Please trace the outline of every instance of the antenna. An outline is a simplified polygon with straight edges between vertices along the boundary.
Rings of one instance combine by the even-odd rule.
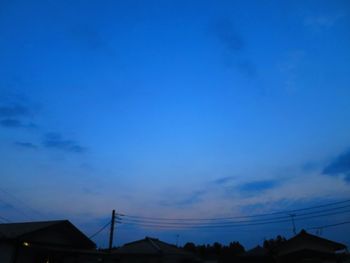
[[[323,227],[319,227],[318,229],[317,227],[317,232],[315,233],[319,236],[321,236],[323,232]]]
[[[294,218],[296,215],[297,214],[288,214],[291,218],[293,229],[293,234],[296,235],[296,228]]]

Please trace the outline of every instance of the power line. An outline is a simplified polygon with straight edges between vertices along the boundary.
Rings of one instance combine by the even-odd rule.
[[[342,222],[333,224],[324,225],[316,227],[312,227],[306,229],[310,230],[321,229],[326,228],[333,227],[341,225],[350,224],[350,221],[344,221],[346,222]]]
[[[202,231],[218,233],[223,233],[221,232],[230,233],[244,233],[247,235],[251,235],[252,233],[252,227],[249,226],[245,227],[219,228],[204,228],[200,229],[196,228],[182,227],[175,227],[171,228],[167,227],[162,227],[138,226],[126,224],[124,225],[120,225],[119,230],[120,232],[135,231],[137,228],[137,231],[161,231],[173,233],[173,234],[189,232]],[[284,232],[290,231],[290,227],[284,226],[285,227],[277,226],[279,227],[273,226],[273,229],[277,231]]]
[[[242,232],[242,231],[251,233],[251,230],[245,230],[241,228],[238,231],[238,228],[208,228],[204,230],[207,231],[213,231],[218,232],[216,231],[222,232],[220,231],[225,231],[225,233],[237,233],[237,231]],[[342,222],[333,224],[325,225],[314,227],[309,227],[303,229],[310,230],[315,230],[326,228],[339,226],[347,224],[350,224],[350,221],[344,221],[346,222]],[[158,229],[162,230],[177,231],[198,231],[198,228],[189,228],[183,229],[175,228],[159,227]],[[135,227],[131,225],[126,225],[122,228],[119,229],[127,231],[133,227]],[[283,231],[287,231],[287,228],[284,228]],[[236,230],[233,232],[231,231]],[[177,233],[179,232],[174,232]]]
[[[325,204],[309,207],[298,209],[282,211],[269,213],[257,214],[250,215],[244,216],[221,217],[215,218],[170,218],[154,217],[150,217],[133,215],[129,215],[125,214],[124,216],[127,218],[142,219],[146,219],[163,221],[209,221],[222,220],[226,220],[244,218],[262,217],[267,216],[283,214],[287,214],[294,213],[302,211],[311,210],[335,205],[342,204],[350,202],[350,199],[342,201],[341,201]]]
[[[217,220],[213,222],[205,222],[183,221],[179,222],[175,220],[171,221],[165,221],[144,219],[144,220],[140,219],[128,218],[121,218],[119,219],[123,221],[121,222],[132,223],[136,223],[134,224],[141,223],[159,224],[166,225],[190,225],[188,226],[199,225],[207,224],[214,225],[236,224],[245,223],[253,223],[264,222],[274,220],[278,220],[290,218],[290,214],[285,214],[287,215],[282,216],[266,218],[246,220],[233,221],[231,220],[225,220],[219,221]],[[345,205],[345,206],[329,208],[316,211],[306,212],[308,213],[292,214],[295,216],[304,216],[321,214],[327,212],[341,210],[345,208],[349,208],[350,206],[350,205]]]
[[[207,224],[181,225],[173,223],[157,223],[159,224],[146,222],[143,223],[130,223],[139,226],[148,227],[166,228],[171,229],[175,229],[183,227],[191,228],[195,229],[196,228],[225,228],[238,227],[251,226],[262,225],[279,223],[290,222],[289,218],[280,220],[275,220],[271,219],[270,221],[261,222],[249,223],[249,222],[237,224],[229,223],[219,225],[215,225],[206,223]],[[347,211],[341,211],[316,215],[303,216],[299,218],[297,217],[293,220],[298,221],[316,218],[335,215],[338,214],[342,214],[350,212],[350,210],[345,210]],[[127,224],[131,224],[127,222],[126,222],[124,223]]]
[[[107,224],[100,228],[100,229],[90,236],[88,237],[91,239],[95,237],[96,236],[110,225],[110,222],[107,223]]]

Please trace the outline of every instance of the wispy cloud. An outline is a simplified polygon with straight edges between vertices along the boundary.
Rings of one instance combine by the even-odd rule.
[[[24,142],[16,141],[14,144],[19,147],[30,149],[36,149],[38,148],[37,145],[34,144],[30,142]]]
[[[69,139],[64,139],[61,134],[57,133],[48,133],[44,136],[43,145],[45,147],[51,149],[55,149],[67,152],[79,153],[83,153],[87,151],[86,147],[81,146],[77,141]]]
[[[245,46],[243,39],[234,26],[232,22],[228,19],[223,19],[221,20],[216,22],[213,28],[216,36],[223,46],[229,51],[234,52],[241,51]]]
[[[81,190],[83,194],[96,196],[101,194],[101,192],[95,188],[85,187],[84,186]]]
[[[344,14],[335,14],[331,15],[327,14],[320,14],[318,15],[310,16],[306,17],[304,21],[304,25],[309,28],[316,31],[327,30],[331,28],[340,20],[344,17]]]
[[[165,206],[182,207],[188,206],[196,204],[200,202],[202,197],[206,192],[205,190],[197,190],[188,195],[189,196],[182,197],[172,200],[161,201],[160,204],[161,205]]]
[[[37,127],[37,125],[31,122],[27,123],[25,123],[22,121],[18,119],[12,119],[8,118],[6,119],[0,120],[0,124],[2,127],[9,128],[33,128]]]
[[[21,121],[17,119],[4,119],[0,121],[0,125],[4,127],[11,128],[16,128],[23,127],[23,125]]]
[[[0,205],[0,208],[2,211],[7,210],[11,210],[15,207],[14,206],[8,203],[4,202],[3,201]]]
[[[288,55],[283,62],[277,67],[279,67],[279,71],[284,75],[284,89],[288,92],[292,93],[296,91],[298,89],[298,85],[299,69],[303,62],[306,56],[306,55],[305,51],[301,50],[296,50],[289,52]]]
[[[232,176],[228,176],[226,177],[222,177],[217,179],[213,181],[214,184],[219,185],[224,185],[235,180],[237,178]]]
[[[241,184],[237,186],[237,190],[241,192],[243,194],[253,194],[262,193],[266,191],[274,188],[278,186],[278,181],[276,180],[261,180],[257,181],[254,181]]]
[[[302,171],[307,172],[311,172],[319,170],[321,166],[321,162],[319,160],[318,162],[314,161],[308,161],[304,163],[301,166]]]
[[[100,52],[112,57],[115,57],[115,51],[112,47],[104,34],[94,26],[91,24],[86,23],[84,24],[78,24],[74,25],[68,29],[68,33],[70,38],[81,46],[88,50]]]
[[[246,44],[243,38],[235,26],[233,22],[229,19],[222,19],[214,23],[213,30],[214,35],[222,46],[224,50],[224,64],[225,66],[234,68],[244,75],[250,77],[254,77],[257,73],[257,69],[255,63],[249,59],[245,53]]]
[[[77,25],[73,27],[72,27],[70,31],[72,37],[76,40],[80,42],[85,44],[88,48],[95,49],[99,49],[105,45],[103,39],[97,30],[92,27],[88,25]]]
[[[0,126],[7,128],[34,128],[38,126],[33,122],[34,108],[28,105],[24,102],[19,99],[18,96],[7,96],[1,95],[0,100]]]
[[[30,114],[30,110],[29,108],[22,105],[15,105],[11,106],[0,106],[0,118],[11,118],[18,117],[29,116]]]
[[[255,64],[251,61],[247,59],[239,61],[236,64],[236,68],[243,74],[247,76],[252,77],[257,75],[257,69]]]
[[[34,121],[34,118],[37,112],[36,107],[32,104],[26,99],[21,99],[17,96],[9,95],[4,94],[7,96],[0,96],[0,127],[11,129],[23,129],[24,132],[27,129],[31,129],[37,133],[44,134],[41,144],[44,148],[60,150],[65,152],[80,153],[86,152],[87,149],[75,140],[71,139],[64,138],[64,136],[59,133],[45,133],[45,131],[42,131]],[[30,142],[23,142],[19,140],[13,143],[13,145],[18,147],[30,149],[38,149],[41,143],[37,144]]]
[[[333,176],[343,176],[346,181],[350,183],[350,150],[347,150],[339,155],[335,158],[323,169],[322,173],[326,175]]]

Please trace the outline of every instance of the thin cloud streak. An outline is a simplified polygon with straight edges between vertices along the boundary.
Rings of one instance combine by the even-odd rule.
[[[240,192],[247,193],[252,193],[257,192],[261,193],[274,188],[278,186],[278,182],[275,180],[261,180],[257,181],[254,181],[242,184],[237,187],[237,188]]]
[[[17,96],[1,96],[0,117],[0,126],[7,128],[36,128],[37,126],[33,121],[34,109],[22,102],[19,102]]]
[[[38,147],[38,146],[30,142],[24,142],[16,141],[14,144],[19,147],[29,149],[37,149]]]
[[[347,150],[339,155],[335,158],[323,169],[322,173],[326,175],[333,176],[339,176],[344,178],[344,180],[350,183],[350,150]]]
[[[220,185],[224,185],[235,180],[237,178],[232,176],[226,176],[228,177],[224,177],[214,180],[214,184]]]
[[[12,119],[8,118],[6,119],[0,120],[0,124],[2,127],[9,128],[36,128],[37,126],[37,125],[31,122],[29,123],[23,123],[21,120],[17,119]]]
[[[257,74],[257,68],[255,64],[248,58],[244,51],[246,50],[246,44],[242,36],[237,30],[231,20],[227,19],[223,19],[216,22],[213,27],[213,34],[217,39],[224,49],[224,65],[227,67],[233,67],[239,72],[248,77],[255,77]]]
[[[245,48],[245,44],[242,37],[241,36],[234,27],[232,22],[230,20],[226,19],[222,19],[222,20],[216,22],[213,28],[214,33],[217,38],[225,48],[226,49],[231,52],[237,52],[242,50]]]
[[[341,19],[345,17],[345,15],[343,14],[327,15],[329,14],[318,14],[320,15],[309,16],[305,18],[304,23],[305,26],[315,31],[328,30],[330,29],[338,23]]]
[[[202,201],[201,197],[207,192],[204,190],[199,190],[192,193],[188,196],[177,200],[166,201],[162,201],[161,200],[160,205],[164,206],[181,207],[185,207],[194,205],[199,203]]]
[[[15,105],[17,106],[4,106],[0,107],[0,118],[11,118],[18,117],[29,116],[30,115],[30,111],[29,108],[19,105]]]
[[[76,141],[68,139],[64,139],[61,134],[57,133],[47,133],[44,137],[44,139],[42,143],[45,148],[51,149],[55,149],[67,152],[78,153],[82,153],[86,152],[87,148],[82,146]]]

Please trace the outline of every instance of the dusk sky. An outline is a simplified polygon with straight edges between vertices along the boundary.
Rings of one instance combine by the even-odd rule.
[[[302,208],[350,199],[350,1],[342,1],[182,1],[162,0],[132,1],[55,1],[0,0],[0,219],[12,222],[38,220],[69,219],[87,235],[91,235],[108,222],[112,209],[127,215],[167,218],[210,218],[243,216]],[[290,237],[292,233],[291,221],[279,224],[229,229],[160,229],[124,224],[117,225],[115,244],[119,245],[146,236],[154,236],[171,243],[193,241],[199,243],[240,241],[247,249],[279,234]],[[349,209],[344,213],[306,220],[296,220],[297,230],[348,221],[350,217]],[[323,236],[350,245],[350,224],[323,229]],[[107,246],[108,228],[93,239],[100,246]]]

